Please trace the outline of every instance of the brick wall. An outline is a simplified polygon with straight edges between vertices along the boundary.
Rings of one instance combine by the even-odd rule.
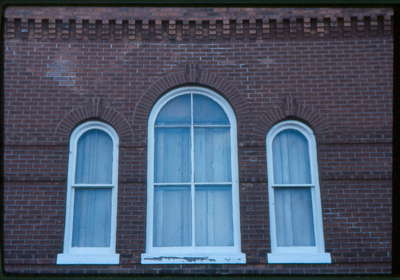
[[[89,18],[86,8],[19,8],[7,9],[4,51],[4,124],[5,128],[4,171],[4,262],[6,272],[29,273],[117,273],[264,274],[391,273],[392,60],[391,12],[387,9],[199,9],[195,15],[192,9],[93,8]],[[247,265],[140,265],[140,256],[145,250],[147,118],[154,102],[169,89],[188,84],[210,87],[225,97],[232,105],[238,121],[240,200],[242,251],[247,255]],[[287,118],[301,119],[312,127],[317,137],[322,208],[326,251],[332,255],[332,264],[314,265],[283,265],[266,263],[266,255],[270,250],[266,167],[265,136],[274,123]],[[69,135],[75,126],[88,119],[98,119],[110,123],[120,135],[117,244],[117,253],[121,255],[120,265],[102,266],[78,265],[56,265],[56,257],[63,249],[66,188]]]

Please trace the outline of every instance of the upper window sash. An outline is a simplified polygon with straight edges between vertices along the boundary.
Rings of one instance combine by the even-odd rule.
[[[118,180],[117,176],[118,172],[118,158],[119,142],[119,138],[115,130],[110,126],[104,123],[97,121],[90,121],[80,125],[75,129],[71,135],[70,140],[71,138],[69,150],[70,156],[69,165],[68,184],[69,186],[76,185],[87,185],[85,184],[76,184],[76,172],[78,147],[78,143],[82,135],[91,130],[97,129],[104,132],[111,137],[112,141],[113,158],[112,171],[112,180],[111,185],[116,185]],[[89,185],[94,185],[92,184],[86,184]]]

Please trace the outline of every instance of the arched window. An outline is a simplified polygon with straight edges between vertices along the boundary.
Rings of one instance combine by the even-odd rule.
[[[150,115],[148,126],[148,200],[146,253],[142,255],[142,263],[245,263],[245,256],[241,253],[240,242],[240,226],[238,196],[237,149],[236,136],[236,122],[234,114],[230,106],[221,96],[210,90],[198,87],[184,87],[172,91],[163,96],[155,105]]]
[[[284,121],[274,126],[267,135],[267,153],[269,204],[271,240],[271,252],[268,256],[268,263],[331,263],[330,253],[325,253],[321,208],[315,138],[311,129],[303,123],[296,121]]]
[[[68,177],[64,246],[64,253],[58,255],[57,264],[119,264],[119,256],[115,251],[116,227],[118,164],[118,135],[112,127],[104,123],[96,121],[89,121],[78,126],[71,135],[69,156]]]

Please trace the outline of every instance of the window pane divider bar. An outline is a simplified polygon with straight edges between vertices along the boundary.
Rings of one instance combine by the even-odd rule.
[[[316,185],[312,184],[276,184],[272,185],[272,187],[313,187]]]
[[[193,127],[200,128],[208,128],[206,127],[215,128],[229,128],[230,126],[231,125],[217,124],[193,124]],[[184,124],[178,125],[180,124],[174,125],[160,124],[162,125],[155,125],[155,128],[189,128],[191,127],[190,123],[189,125]]]
[[[226,125],[220,124],[222,125],[218,124],[214,125],[210,124],[206,125],[208,124],[201,125],[203,124],[194,124],[193,126],[197,128],[198,127],[202,127],[206,128],[209,127],[214,128],[212,127],[219,128],[229,128],[230,126],[231,125]]]
[[[172,185],[170,186],[180,185],[184,185],[188,186],[191,185],[191,182],[167,182],[165,183],[154,183],[155,186],[167,186]]]
[[[194,110],[193,101],[193,93],[190,93],[191,99],[191,123],[190,127],[191,137],[191,197],[192,201],[191,205],[192,227],[191,231],[192,235],[192,240],[191,247],[194,248],[195,246],[195,192],[194,181],[195,171],[194,162],[195,164],[194,155],[194,145],[195,145],[194,141],[194,137],[193,116],[193,108]]]
[[[192,183],[193,182],[167,182],[165,183],[154,183],[154,185],[159,186],[168,186],[183,185],[187,185],[187,186],[192,184]],[[195,185],[232,185],[232,182],[194,182],[193,184]]]
[[[191,127],[190,123],[189,125],[184,125],[186,124],[181,125],[177,124],[179,125],[155,125],[155,128],[189,128]]]
[[[195,182],[195,185],[232,185],[232,182]]]
[[[83,188],[81,187],[88,188],[111,188],[115,186],[112,184],[75,184],[71,186],[77,188]]]

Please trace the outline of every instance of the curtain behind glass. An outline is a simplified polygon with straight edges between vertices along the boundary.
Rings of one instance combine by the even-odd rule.
[[[156,128],[155,135],[155,179],[155,183],[176,182],[190,182],[191,167],[190,138],[190,128]]]
[[[155,187],[154,196],[154,201],[153,246],[157,247],[174,246],[190,246],[191,244],[192,225],[191,218],[191,203],[190,186],[160,186]]]
[[[299,187],[291,188],[284,187],[280,188],[275,188],[275,202],[276,228],[278,246],[315,246],[314,230],[312,205],[310,188],[303,188]]]
[[[195,146],[194,150],[195,154],[195,182],[231,182],[231,164],[230,141],[230,128],[195,128]]]
[[[229,121],[223,109],[215,102],[209,98],[205,96],[197,94],[193,96],[193,108],[194,110],[193,115],[194,119],[193,121],[195,125],[229,125]]]
[[[299,132],[293,129],[289,129],[281,132],[275,137],[272,144],[273,154],[274,176],[274,184],[311,184],[309,153],[308,152],[308,140]]]
[[[195,216],[196,228],[196,246],[233,246],[233,232],[232,209],[232,201],[231,186],[196,186]]]
[[[75,190],[74,212],[73,219],[73,224],[72,247],[106,247],[110,246],[111,214],[111,189],[99,189],[79,188]]]
[[[112,140],[108,134],[98,129],[92,129],[83,134],[79,139],[77,148],[76,169],[76,175],[75,182],[78,184],[112,184],[113,144]]]
[[[191,109],[190,100],[191,98],[189,94],[185,94],[187,95],[182,95],[175,98],[167,102],[161,110],[158,115],[156,121],[156,125],[190,125],[191,121]]]
[[[232,194],[231,187],[209,186],[205,187],[195,186],[195,201],[191,201],[191,186],[174,186],[173,182],[190,183],[192,179],[192,164],[194,164],[194,182],[231,182],[231,161],[230,134],[229,121],[223,109],[215,102],[209,98],[202,95],[193,94],[193,107],[194,111],[190,113],[190,94],[175,97],[161,109],[156,121],[155,126],[154,183],[153,232],[153,246],[157,247],[176,246],[192,246],[192,206],[195,207],[196,240],[194,242],[196,246],[233,246]],[[226,127],[198,127],[201,125],[223,125]],[[193,121],[194,131],[193,140],[190,126]],[[191,158],[191,147],[194,147],[194,159]],[[172,183],[167,186],[161,186],[156,183]],[[172,124],[176,127],[164,127]],[[193,120],[189,119],[193,113]]]

